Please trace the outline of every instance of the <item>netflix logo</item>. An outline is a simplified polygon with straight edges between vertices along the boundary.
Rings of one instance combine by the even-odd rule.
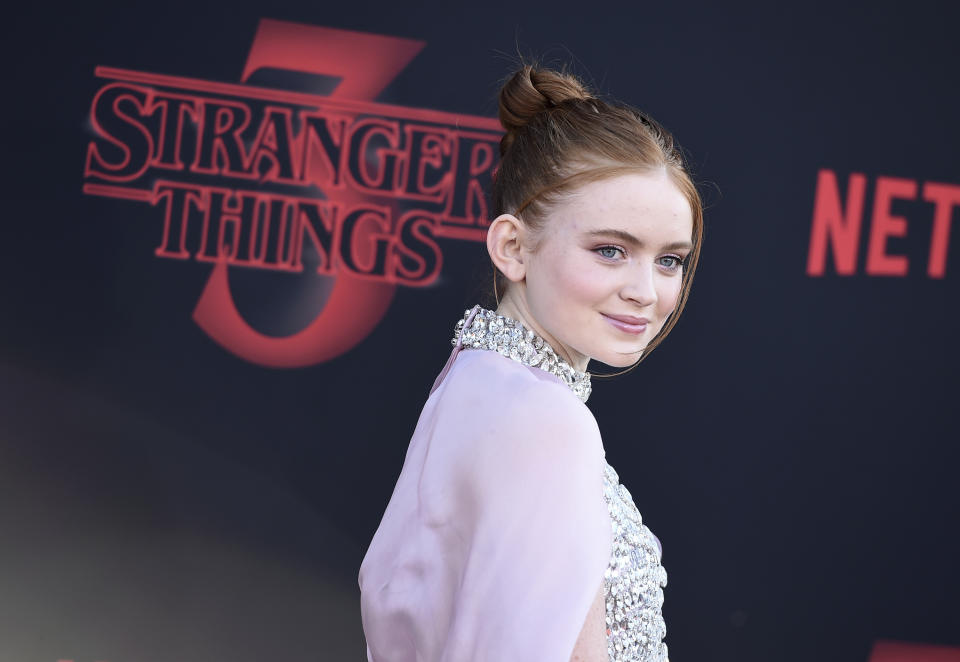
[[[806,272],[810,276],[822,276],[827,273],[828,253],[832,258],[834,273],[838,275],[903,276],[923,270],[929,278],[942,279],[946,276],[952,218],[960,202],[960,185],[883,176],[876,177],[872,183],[872,201],[868,195],[868,176],[854,172],[848,178],[845,195],[841,193],[837,173],[824,168],[818,172]],[[925,264],[911,264],[907,255],[899,254],[889,246],[889,239],[907,238],[908,234],[923,236],[928,247]],[[906,217],[893,213],[893,204],[898,201],[922,201],[930,204],[928,214]],[[865,257],[857,254],[863,236],[867,240]],[[869,204],[869,222],[864,221]]]

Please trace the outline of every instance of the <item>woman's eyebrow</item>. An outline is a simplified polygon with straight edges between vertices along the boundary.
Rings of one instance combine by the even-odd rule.
[[[586,236],[593,237],[606,236],[611,237],[615,237],[626,243],[638,246],[644,246],[644,242],[626,231],[618,229],[601,229],[588,232]],[[664,245],[663,249],[692,249],[692,244],[688,241],[678,241]]]

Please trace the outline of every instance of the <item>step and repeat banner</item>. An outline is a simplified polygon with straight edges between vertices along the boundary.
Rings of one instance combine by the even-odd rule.
[[[326,3],[239,1],[228,6],[199,1],[178,6],[20,7],[10,18],[5,138],[7,165],[0,304],[0,662],[243,662],[365,659],[356,573],[400,472],[410,436],[465,308],[491,300],[492,280],[485,244],[491,178],[498,162],[497,91],[524,55],[570,70],[595,89],[653,114],[681,143],[706,205],[703,252],[687,308],[668,340],[632,373],[595,380],[591,403],[611,462],[664,547],[666,640],[673,660],[891,662],[960,660],[960,509],[957,405],[960,327],[960,161],[958,9],[941,4],[771,7],[703,2],[669,5]]]

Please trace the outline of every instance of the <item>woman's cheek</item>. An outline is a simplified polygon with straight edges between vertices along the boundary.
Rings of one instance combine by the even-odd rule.
[[[678,277],[672,280],[666,297],[664,297],[664,305],[662,311],[663,316],[669,315],[675,308],[678,301],[681,290],[682,280]]]
[[[559,284],[564,296],[570,297],[579,300],[589,297],[591,287],[595,286],[598,275],[590,261],[579,258],[573,254],[567,253],[567,259],[558,260],[554,263],[556,267],[553,271],[553,278],[555,283]]]
[[[611,273],[594,263],[589,262],[576,266],[571,275],[573,282],[571,286],[576,293],[577,299],[592,306],[607,297],[611,289],[616,289],[614,281],[611,277]]]

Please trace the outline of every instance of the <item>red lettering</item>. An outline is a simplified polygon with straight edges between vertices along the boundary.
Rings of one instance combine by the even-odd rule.
[[[90,110],[96,136],[88,148],[85,193],[146,202],[163,211],[163,232],[156,256],[215,263],[192,317],[221,346],[248,360],[273,367],[310,365],[338,355],[362,339],[383,315],[398,282],[423,286],[436,278],[442,256],[435,236],[482,239],[484,178],[495,168],[495,148],[469,146],[457,160],[457,145],[468,126],[496,142],[500,128],[496,120],[371,102],[423,46],[422,42],[262,20],[241,77],[246,84],[253,73],[264,67],[332,76],[340,81],[329,95],[98,67],[95,75],[126,83],[106,85]],[[237,311],[230,289],[227,269],[232,265],[301,271],[314,250],[322,255],[318,272],[338,275],[322,311],[305,329],[281,339],[255,332]],[[305,197],[299,198],[272,192],[219,188],[193,179],[193,173],[298,187]],[[468,172],[455,210],[464,212],[453,224],[443,213],[459,184],[454,162]],[[126,98],[100,102],[111,86],[125,89]],[[158,182],[157,171],[175,171],[182,182]],[[426,202],[412,210],[397,203],[402,200]],[[395,222],[392,215],[402,209],[410,214]],[[424,125],[414,136],[409,128],[415,123]],[[111,123],[97,125],[101,115]]]
[[[292,123],[292,111],[286,108],[268,107],[251,151],[250,164],[246,169],[260,178],[261,182],[266,181],[297,184],[297,174],[294,169],[295,158],[293,153],[294,139]],[[263,161],[267,163],[267,171],[260,175]]]
[[[197,260],[213,262],[224,260],[230,263],[239,263],[244,259],[239,255],[241,228],[252,224],[255,205],[255,197],[226,189],[210,188],[207,192],[206,216],[204,221],[200,248],[196,256]]]
[[[426,213],[416,210],[412,210],[403,215],[397,222],[396,234],[397,240],[390,273],[394,275],[396,282],[406,285],[424,286],[435,281],[439,274],[442,264],[442,252],[434,238],[439,221],[436,215]]]
[[[488,134],[460,132],[453,166],[454,178],[452,190],[447,207],[446,220],[452,223],[484,227],[489,224],[484,190],[489,190],[492,180],[492,175],[497,163],[495,157],[499,136]]]
[[[92,105],[90,119],[94,132],[104,141],[100,145],[115,153],[116,158],[106,158],[95,140],[88,145],[84,176],[95,176],[107,181],[122,182],[134,180],[142,176],[146,170],[153,150],[153,137],[140,119],[149,115],[147,108],[150,103],[150,92],[144,89],[120,84],[112,84],[104,87],[97,93]]]
[[[157,257],[188,259],[190,254],[186,247],[188,229],[190,225],[191,209],[201,211],[206,209],[203,193],[201,188],[160,181],[155,186],[153,204],[164,203],[164,226],[161,244],[154,252]]]
[[[882,275],[905,276],[908,270],[908,260],[906,256],[886,254],[886,244],[888,237],[905,237],[907,230],[906,218],[890,214],[890,209],[893,199],[911,200],[916,198],[917,192],[916,181],[889,177],[878,177],[874,197],[874,206],[867,255],[866,273],[872,275]]]
[[[344,158],[344,138],[348,121],[346,117],[324,115],[317,112],[303,112],[301,116],[301,136],[303,160],[301,166],[302,180],[304,184],[315,184],[324,187],[342,188],[343,184],[341,174]]]
[[[235,102],[207,100],[203,103],[195,159],[190,171],[208,174],[220,174],[248,178],[255,178],[257,174],[246,172],[244,167],[247,160],[241,135],[250,122],[251,110],[244,104]]]
[[[866,184],[866,178],[863,174],[855,173],[850,176],[845,210],[842,206],[836,176],[833,171],[822,169],[818,174],[807,266],[807,274],[811,276],[820,276],[824,274],[828,241],[832,243],[834,263],[837,273],[843,275],[853,275],[856,270],[857,252]]]
[[[407,156],[403,190],[404,197],[438,203],[442,203],[446,194],[452,187],[453,174],[451,157],[456,137],[454,133],[439,128],[410,124],[405,127]]]
[[[95,95],[90,120],[98,137],[89,143],[85,175],[115,182],[148,181],[149,169],[216,175],[303,187],[314,198],[318,191],[328,200],[350,205],[366,195],[427,203],[431,214],[444,209],[435,228],[436,236],[482,241],[488,223],[486,198],[497,163],[497,147],[500,137],[489,118],[462,117],[434,111],[387,106],[282,91],[99,68],[97,72],[157,87],[146,87],[125,82],[107,84]],[[114,190],[107,195],[126,197],[137,195],[154,202],[155,185],[127,195]],[[159,249],[165,256],[180,255],[175,235]],[[219,97],[156,90],[176,85],[191,91],[216,93]],[[88,183],[97,194],[107,194],[102,184]],[[233,95],[245,101],[221,98]]]
[[[336,208],[316,201],[303,201],[297,205],[296,224],[294,228],[296,246],[293,266],[298,272],[304,268],[302,264],[304,236],[309,237],[310,245],[317,253],[320,263],[317,268],[317,273],[330,274],[334,271],[332,256],[336,231]]]
[[[194,128],[200,123],[198,108],[202,103],[198,98],[179,95],[165,94],[156,98],[153,108],[160,110],[159,133],[157,140],[157,151],[151,162],[152,166],[166,169],[179,171],[185,168],[181,153],[184,127],[189,121]]]
[[[950,230],[954,207],[960,205],[960,186],[949,184],[927,182],[923,188],[923,199],[935,203],[934,219],[930,247],[930,254],[928,264],[928,275],[932,278],[944,278],[946,269],[946,262]]]
[[[341,265],[347,268],[353,275],[373,278],[377,280],[385,280],[388,260],[394,237],[389,233],[390,219],[389,209],[364,205],[343,213],[339,256]]]
[[[349,173],[358,190],[394,195],[397,188],[398,170],[398,160],[401,155],[398,145],[399,136],[398,123],[378,118],[367,118],[355,122],[351,128],[349,163]]]

